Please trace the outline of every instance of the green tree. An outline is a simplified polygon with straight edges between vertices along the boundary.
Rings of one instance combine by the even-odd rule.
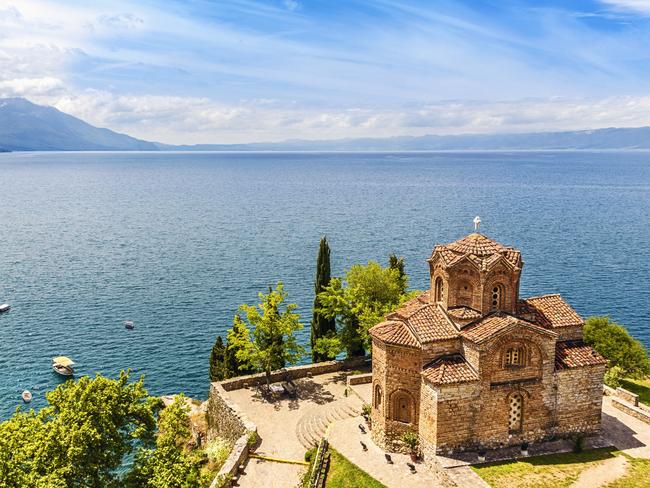
[[[184,395],[178,395],[172,404],[161,411],[158,423],[159,432],[156,439],[155,449],[141,449],[135,459],[133,467],[126,479],[127,486],[135,488],[184,488],[207,487],[211,481],[208,473],[203,471],[202,467],[208,459],[203,451],[189,448],[191,436],[190,420],[188,416],[189,408]]]
[[[209,373],[210,377],[210,381],[214,382],[223,380],[229,377],[229,374],[226,363],[226,349],[221,336],[217,336],[215,342],[211,351]]]
[[[239,352],[248,339],[248,332],[245,324],[242,320],[240,315],[236,314],[234,318],[232,328],[228,330],[227,337],[225,359],[225,368],[226,378],[228,378],[255,373],[258,371],[247,362],[238,359]]]
[[[336,321],[334,317],[330,316],[326,316],[320,311],[321,305],[319,299],[319,295],[330,283],[331,277],[330,254],[330,248],[325,237],[321,238],[317,261],[315,285],[315,296],[313,308],[313,315],[311,323],[311,339],[312,361],[317,362],[334,359],[336,355],[329,354],[327,349],[320,348],[316,348],[316,344],[318,339],[335,337],[336,331]]]
[[[160,405],[159,400],[149,396],[143,386],[143,378],[136,382],[129,382],[129,372],[122,372],[116,381],[99,375],[94,378],[83,377],[76,381],[68,381],[45,395],[49,404],[37,413],[17,411],[11,419],[0,424],[0,486],[9,488],[18,487],[46,487],[50,488],[87,487],[121,487],[121,480],[116,471],[122,464],[125,456],[133,452],[136,442],[144,447],[154,444],[155,417]]]
[[[584,339],[586,343],[591,345],[606,358],[610,361],[609,367],[618,366],[623,369],[626,375],[635,378],[641,378],[650,374],[650,361],[647,351],[641,342],[633,338],[623,326],[611,321],[608,317],[596,316],[587,318],[583,331]]]
[[[405,293],[408,282],[406,275],[402,275],[399,269],[390,267],[384,268],[376,262],[371,261],[366,265],[354,265],[346,271],[344,279],[333,278],[328,286],[319,296],[323,314],[330,317],[336,317],[340,324],[338,337],[340,345],[347,351],[348,357],[362,355],[370,348],[370,339],[368,331],[371,327],[381,322],[387,314],[393,311],[402,303],[417,292]],[[335,342],[331,340],[323,348],[333,347]]]
[[[406,294],[408,286],[408,280],[407,276],[405,272],[405,266],[404,257],[399,257],[393,253],[389,255],[389,268],[397,271],[400,280],[401,290],[402,294]]]
[[[236,350],[237,359],[241,364],[266,373],[267,385],[270,385],[270,373],[277,364],[295,364],[300,358],[304,352],[304,348],[299,345],[294,334],[303,327],[300,321],[300,315],[295,312],[297,305],[293,304],[286,304],[283,311],[282,307],[288,295],[284,290],[283,285],[280,281],[275,290],[271,290],[268,294],[259,293],[260,304],[256,306],[240,305],[240,310],[245,317],[245,321],[240,315],[236,316],[234,327],[242,333],[232,335],[232,345]]]

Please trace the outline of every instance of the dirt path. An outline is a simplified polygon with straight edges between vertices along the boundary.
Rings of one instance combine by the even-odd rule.
[[[571,488],[597,488],[608,484],[623,476],[627,472],[628,463],[627,459],[621,455],[608,459],[602,463],[587,469],[581,473],[579,477],[571,486]]]

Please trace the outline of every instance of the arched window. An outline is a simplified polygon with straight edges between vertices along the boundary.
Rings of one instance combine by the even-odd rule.
[[[496,310],[503,309],[504,305],[505,293],[504,286],[500,284],[495,284],[492,289],[491,302],[491,309]]]
[[[505,366],[524,366],[524,352],[523,348],[519,347],[513,347],[515,348],[510,348],[506,351],[505,358]]]
[[[437,277],[435,281],[435,301],[438,302],[442,302],[444,299],[444,283],[441,277]]]
[[[382,392],[381,388],[379,384],[376,384],[374,390],[374,408],[379,409],[381,405],[382,399]]]
[[[518,394],[513,394],[509,399],[509,410],[508,423],[509,431],[520,431],[522,427],[522,423],[523,417],[522,413],[523,409],[523,399],[522,395]]]
[[[394,394],[393,407],[393,419],[401,422],[408,423],[412,423],[412,416],[413,402],[411,397],[408,393],[404,392],[398,392]]]

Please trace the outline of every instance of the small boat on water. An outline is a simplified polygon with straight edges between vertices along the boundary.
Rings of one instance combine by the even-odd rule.
[[[129,330],[133,330],[135,327],[135,325],[133,321],[128,320],[123,322],[124,327]]]
[[[63,376],[72,376],[74,373],[74,369],[73,367],[75,363],[69,358],[64,356],[54,357],[52,367],[55,372]]]
[[[7,312],[11,309],[11,307],[10,305],[5,303],[0,305],[0,313]]]
[[[21,396],[24,402],[27,403],[31,402],[32,398],[32,394],[30,391],[26,390],[22,392]]]

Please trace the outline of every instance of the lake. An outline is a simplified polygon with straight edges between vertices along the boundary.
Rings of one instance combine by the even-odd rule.
[[[411,288],[427,288],[428,268],[426,261],[435,243],[455,240],[473,231],[473,217],[481,215],[481,232],[500,242],[520,248],[525,263],[521,283],[521,297],[558,292],[584,316],[606,314],[628,327],[637,338],[650,346],[650,152],[460,152],[450,153],[0,153],[0,303],[11,302],[12,311],[0,316],[0,417],[7,418],[21,402],[20,393],[26,387],[34,392],[34,407],[44,405],[43,393],[60,382],[51,369],[51,357],[65,354],[77,361],[79,374],[103,373],[112,376],[129,367],[135,375],[146,374],[146,386],[152,394],[183,393],[204,399],[208,391],[208,357],[216,335],[226,332],[239,303],[256,303],[258,293],[281,280],[303,316],[302,342],[308,344],[316,255],[322,234],[331,241],[333,274],[338,275],[351,264],[377,260],[385,264],[390,252],[405,256]],[[135,320],[136,330],[125,331],[122,321]]]

